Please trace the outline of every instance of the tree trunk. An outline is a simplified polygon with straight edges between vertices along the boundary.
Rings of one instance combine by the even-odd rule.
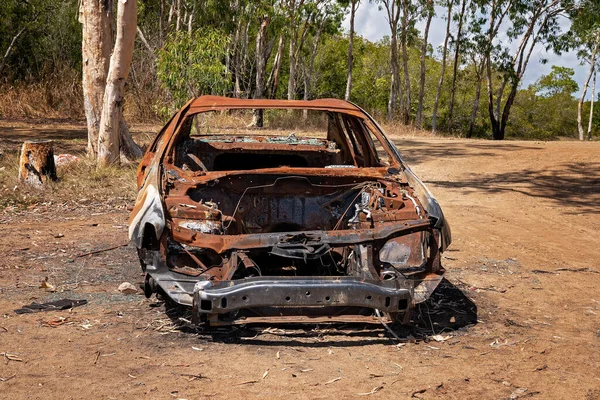
[[[328,16],[324,15],[314,38],[314,42],[308,65],[304,72],[304,100],[310,100],[310,93],[312,89],[312,76],[315,58],[317,53],[321,35],[326,22],[327,22],[327,17]],[[303,120],[306,121],[308,117],[308,110],[304,109],[303,112]]]
[[[236,11],[235,18],[238,18],[235,31],[233,43],[233,57],[234,87],[234,97],[239,98],[241,90],[240,87],[240,80],[239,76],[240,72],[241,56],[240,46],[239,46],[242,24],[241,14],[236,6]]]
[[[109,66],[109,60],[112,48],[112,3],[105,0],[81,0],[79,20],[82,24],[82,82],[84,101],[84,109],[87,123],[88,137],[87,153],[92,158],[96,158],[98,149],[98,137],[102,112],[103,101]]]
[[[270,21],[270,16],[263,16],[256,38],[256,86],[254,94],[254,99],[260,99],[264,98],[265,86],[266,55],[267,31]],[[251,125],[258,127],[263,127],[263,109],[256,109],[254,112],[254,116]]]
[[[416,118],[416,122],[417,128],[422,129],[422,119],[425,84],[426,72],[425,68],[426,56],[428,45],[428,37],[431,23],[434,12],[434,7],[433,0],[428,0],[428,4],[429,10],[427,16],[422,46],[421,50],[420,75],[419,86],[418,105]]]
[[[347,78],[345,96],[345,100],[349,101],[351,96],[352,82],[353,56],[353,47],[355,31],[354,30],[355,15],[359,4],[359,0],[352,0],[351,3],[350,24],[349,39],[348,49],[347,66]]]
[[[4,67],[5,63],[13,48],[15,44],[18,39],[26,29],[26,25],[13,37],[3,57],[0,61],[0,73],[1,73]]]
[[[113,164],[118,162],[121,148],[122,136],[129,136],[129,132],[125,133],[121,128],[121,121],[123,117],[124,87],[129,73],[133,52],[137,22],[137,0],[118,0],[117,21],[117,31],[115,45],[110,64],[104,97],[98,144],[98,160],[101,165]]]
[[[390,81],[390,92],[388,101],[387,112],[387,120],[391,122],[393,115],[395,109],[396,101],[396,94],[397,92],[395,86],[395,75],[392,70]]]
[[[19,181],[38,187],[42,185],[50,180],[57,181],[56,169],[54,161],[53,142],[49,140],[43,140],[41,141],[25,141],[22,146],[19,165]]]
[[[159,42],[161,47],[163,46],[164,42],[164,28],[165,6],[165,0],[160,0],[160,5],[159,24],[159,28],[158,26],[159,32]]]
[[[249,84],[244,86],[243,90],[241,85],[244,85],[245,81],[246,72],[248,57],[249,33],[249,27],[252,21],[248,20],[246,24],[243,36],[242,50],[241,59],[242,63],[240,72],[237,76],[240,78],[238,82],[239,85],[238,90],[241,90],[240,97],[242,97],[242,93],[245,93],[244,98],[247,98],[249,94],[249,90],[248,88]],[[251,76],[251,72],[250,74],[247,76]]]
[[[595,71],[593,80],[592,89],[591,95],[590,110],[588,125],[588,140],[592,141],[592,127],[593,123],[594,101],[595,92],[596,84],[596,80],[597,74]]]
[[[390,92],[390,98],[388,104],[388,121],[391,121],[396,112],[398,99],[398,95],[402,96],[402,93],[399,74],[399,67],[398,52],[397,35],[393,33],[391,37],[390,54],[391,72],[392,72]]]
[[[276,96],[277,89],[279,77],[279,73],[281,64],[281,57],[283,52],[284,46],[284,37],[281,33],[278,40],[278,45],[276,54],[274,60],[272,69],[267,82],[268,94],[268,98],[275,98]]]
[[[474,102],[470,120],[469,128],[467,134],[467,138],[471,138],[473,134],[477,113],[479,109],[480,98],[482,82],[481,83],[482,77],[483,69],[485,61],[481,61],[479,68],[475,62],[475,67],[477,80],[477,84]]]
[[[463,25],[465,9],[466,8],[467,0],[462,0],[462,4],[461,9],[459,16],[459,20],[457,33],[456,40],[455,52],[453,66],[453,76],[451,86],[451,93],[448,116],[448,131],[452,131],[453,127],[453,113],[455,97],[457,75],[460,57],[460,48],[462,37],[461,38]]]
[[[578,126],[579,140],[585,140],[585,138],[582,120],[583,120],[583,105],[587,93],[587,89],[590,81],[594,72],[596,55],[598,48],[597,44],[593,50],[589,60],[590,64],[590,69],[583,88],[581,96],[578,103],[578,113],[577,120]]]
[[[448,9],[447,18],[446,33],[443,48],[443,52],[441,69],[441,73],[437,89],[432,119],[432,130],[435,134],[437,126],[437,116],[442,87],[443,86],[446,64],[448,42],[450,35],[450,31],[452,16],[453,0],[448,0]]]
[[[404,115],[404,123],[409,125],[411,116],[411,86],[408,62],[409,61],[408,46],[409,12],[410,1],[406,0],[403,3],[402,32],[402,41],[401,39],[402,52],[403,70],[405,83],[404,94],[405,92],[404,109],[403,111]]]
[[[176,10],[175,8],[176,16],[176,27],[175,29],[177,32],[180,31],[181,27],[181,0],[174,0],[176,3]]]
[[[296,72],[296,59],[295,38],[290,37],[289,50],[289,72],[288,87],[287,100],[294,100],[296,96],[296,76],[295,78]]]

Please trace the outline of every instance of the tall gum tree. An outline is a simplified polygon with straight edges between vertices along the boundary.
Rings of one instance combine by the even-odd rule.
[[[384,8],[386,12],[386,17],[390,31],[390,64],[391,74],[390,91],[387,110],[387,118],[390,122],[396,113],[397,106],[397,102],[400,101],[400,108],[403,109],[402,96],[402,86],[400,80],[399,66],[398,49],[398,28],[401,8],[397,1],[398,0],[379,0],[380,8]]]
[[[589,68],[582,92],[578,102],[578,111],[577,120],[579,139],[584,141],[585,137],[583,123],[583,104],[585,100],[590,81],[597,71],[598,53],[600,49],[600,20],[597,18],[600,13],[600,3],[596,0],[580,0],[568,12],[571,22],[570,30],[562,37],[567,40],[562,41],[564,50],[576,49],[580,60],[585,60],[581,63],[589,63]],[[595,87],[592,91],[592,107],[593,105]],[[591,134],[591,130],[588,127],[588,138]]]
[[[355,31],[355,27],[354,29],[356,11],[357,11],[360,4],[360,0],[351,0],[349,5],[350,7],[349,30],[348,54],[347,57],[347,76],[346,83],[345,100],[348,101],[350,100],[352,88],[352,77],[354,58],[353,54],[353,50]]]
[[[444,43],[442,53],[441,70],[435,98],[432,119],[432,130],[435,134],[437,127],[437,121],[438,111],[441,95],[441,93],[445,77],[445,72],[447,56],[448,44],[450,37],[450,32],[452,17],[452,11],[454,4],[454,0],[447,0],[445,4],[447,9],[446,22],[446,27]]]
[[[137,25],[137,0],[118,0],[117,15],[117,29],[114,49],[110,61],[110,65],[107,78],[98,138],[98,161],[100,165],[119,163],[121,151],[124,151],[126,158],[133,158],[141,156],[141,150],[136,146],[132,146],[133,141],[128,141],[131,137],[123,118],[124,88],[130,70]]]
[[[429,42],[428,44],[429,31],[432,19],[435,14],[434,0],[421,0],[423,3],[423,14],[426,21],[423,36],[421,47],[420,62],[419,85],[418,103],[415,123],[418,128],[422,128],[423,106],[425,90],[426,69],[425,66]]]
[[[95,159],[98,151],[98,137],[106,82],[108,74],[110,58],[112,48],[113,12],[112,0],[81,0],[79,15],[79,20],[82,25],[82,77],[84,104],[88,133],[88,143],[87,148],[88,156]]]
[[[497,92],[494,106],[494,95],[492,65],[492,53],[491,48],[493,40],[488,40],[489,49],[486,62],[488,89],[488,107],[494,140],[503,140],[511,109],[517,94],[519,85],[526,71],[533,50],[539,44],[544,44],[548,49],[552,47],[556,39],[559,28],[558,16],[569,6],[562,0],[537,0],[533,1],[523,0],[505,1],[510,17],[511,26],[507,32],[510,39],[517,40],[517,48],[512,58],[507,59],[501,57],[495,62],[502,66],[502,81]],[[489,28],[490,36],[499,29],[500,24],[494,21],[498,14],[498,9],[495,14],[490,14],[490,23]],[[508,85],[508,93],[505,100],[503,96]],[[502,3],[502,0],[498,0],[491,3]],[[500,18],[504,15],[501,10]]]
[[[256,38],[256,85],[254,95],[254,99],[260,99],[264,98],[265,92],[265,80],[267,56],[267,33],[271,18],[268,14],[263,14],[260,18],[259,23],[259,27]],[[258,127],[263,127],[263,109],[256,109],[254,112],[254,116],[251,125]]]

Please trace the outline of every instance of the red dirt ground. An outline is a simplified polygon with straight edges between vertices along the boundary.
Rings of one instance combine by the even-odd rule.
[[[415,314],[415,329],[397,333],[405,339],[399,346],[380,325],[256,326],[193,331],[183,321],[169,318],[162,303],[136,295],[121,295],[116,289],[122,281],[139,282],[143,279],[134,249],[130,246],[83,257],[77,255],[127,243],[127,208],[134,199],[102,205],[92,202],[39,205],[26,211],[0,210],[0,397],[9,399],[128,398],[170,399],[231,398],[280,398],[335,399],[366,398],[478,399],[483,398],[600,399],[600,160],[600,143],[556,142],[498,142],[413,137],[395,139],[407,161],[437,196],[453,228],[453,243],[443,258],[448,280],[432,299]],[[87,299],[89,303],[74,310],[17,315],[12,311],[27,303],[63,298]],[[48,136],[60,139],[59,151],[82,150],[81,127],[57,126]],[[15,129],[0,126],[0,139],[10,151],[23,139],[15,139]],[[53,294],[39,287],[45,277],[58,290]],[[36,128],[23,127],[20,134],[36,133]],[[430,336],[435,333],[444,336],[440,343]]]

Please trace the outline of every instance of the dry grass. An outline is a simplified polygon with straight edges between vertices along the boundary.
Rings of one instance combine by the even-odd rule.
[[[0,87],[0,117],[7,119],[21,119],[25,118],[48,119],[84,119],[81,81],[76,71],[66,68],[55,72],[44,82],[32,82],[24,81],[11,85],[5,84]]]
[[[65,204],[75,206],[86,206],[103,209],[131,205],[135,198],[136,193],[135,166],[107,167],[98,168],[91,160],[83,158],[78,162],[57,168],[58,181],[49,183],[42,188],[37,188],[18,182],[18,153],[13,151],[4,154],[0,160],[0,213],[17,212],[40,205]]]

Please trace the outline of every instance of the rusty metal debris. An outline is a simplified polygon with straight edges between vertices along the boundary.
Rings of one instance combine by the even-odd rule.
[[[401,158],[400,152],[371,117],[352,103],[332,99],[305,101],[247,100],[203,96],[189,102],[166,125],[151,144],[138,168],[139,193],[130,218],[129,236],[137,248],[142,268],[146,272],[145,295],[158,293],[193,309],[193,321],[219,325],[253,321],[315,321],[358,320],[377,323],[381,314],[389,321],[409,322],[411,310],[430,296],[440,282],[444,273],[439,256],[451,242],[450,230],[437,201]],[[232,113],[241,120],[252,109],[275,110],[306,110],[316,115],[321,131],[313,135],[276,131],[274,135],[243,128],[213,129],[210,117],[215,111]],[[274,113],[270,119],[283,115]]]

